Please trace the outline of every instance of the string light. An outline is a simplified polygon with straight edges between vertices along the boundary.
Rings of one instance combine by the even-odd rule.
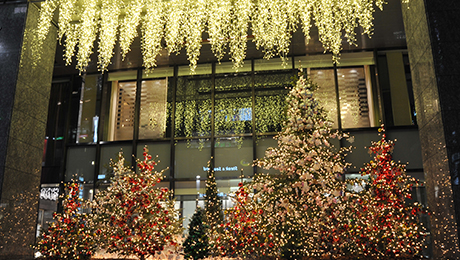
[[[141,19],[141,14],[143,9],[145,5],[145,0],[131,0],[126,8],[125,16],[121,24],[120,29],[120,42],[121,52],[123,60],[125,59],[127,53],[131,50],[130,47],[134,39],[134,38],[138,36],[137,29]]]
[[[163,17],[165,9],[165,4],[160,0],[148,0],[147,2],[146,13],[143,19],[142,29],[143,33],[142,42],[142,51],[144,59],[143,61],[144,67],[147,72],[151,72],[157,66],[156,62],[156,58],[160,53],[162,49],[161,41],[164,33],[163,29],[165,25],[165,21]]]
[[[58,0],[46,0],[42,5],[40,11],[37,28],[35,33],[33,36],[32,52],[32,56],[35,57],[34,64],[37,65],[40,60],[44,41],[45,41],[50,29],[51,23],[55,10],[58,5]]]
[[[138,34],[138,27],[142,28],[142,53],[146,69],[151,70],[156,66],[156,58],[162,48],[161,43],[164,38],[169,54],[178,53],[185,47],[192,73],[195,69],[200,55],[203,33],[207,33],[210,38],[211,48],[219,62],[228,50],[235,69],[242,67],[246,54],[248,34],[251,28],[256,46],[264,52],[264,57],[268,59],[279,55],[285,64],[292,36],[300,24],[307,41],[311,38],[311,28],[314,24],[318,29],[319,40],[325,49],[333,54],[333,59],[337,63],[342,47],[342,36],[351,44],[356,44],[356,29],[361,26],[364,34],[372,35],[374,8],[383,9],[384,0],[311,0],[307,1],[295,0],[243,0],[239,1],[225,0],[212,1],[208,0],[186,0],[182,1],[150,0],[131,0],[126,5],[124,0],[103,0],[83,1],[83,10],[79,11],[75,0],[47,0],[42,5],[36,35],[36,53],[38,59],[44,39],[49,32],[49,28],[55,9],[59,5],[59,39],[66,38],[65,64],[69,64],[78,43],[77,62],[77,69],[82,72],[86,69],[95,39],[95,34],[99,30],[100,41],[99,56],[99,70],[104,71],[110,63],[114,42],[118,31],[121,54],[124,60],[134,39]],[[81,14],[81,18],[71,21],[73,14]],[[71,26],[74,22],[81,26]],[[410,0],[401,0],[407,4]],[[121,26],[117,27],[119,19]]]
[[[77,59],[77,69],[81,72],[85,72],[90,60],[90,56],[93,51],[93,45],[97,35],[98,22],[99,11],[96,7],[97,2],[92,0],[84,0],[83,5],[83,13],[82,13],[80,26],[81,26],[78,36],[79,42],[78,46]]]
[[[121,11],[119,2],[116,0],[102,0],[100,28],[98,66],[101,71],[105,71],[110,64],[113,54],[113,50],[116,43],[116,38],[119,26],[118,19],[113,19],[118,17]]]
[[[351,147],[334,148],[329,141],[335,138],[347,138],[347,135],[331,130],[331,123],[313,96],[316,86],[301,76],[287,97],[287,117],[283,125],[283,129],[276,138],[278,142],[278,148],[268,148],[264,159],[256,161],[256,166],[277,170],[277,175],[259,174],[248,184],[239,183],[240,188],[233,197],[234,206],[226,211],[226,221],[217,228],[216,235],[210,239],[215,250],[223,256],[245,258],[257,258],[270,257],[288,259],[300,259],[305,257],[326,258],[349,257],[354,258],[369,257],[380,259],[417,256],[422,249],[427,232],[418,218],[427,212],[419,203],[405,201],[411,198],[411,190],[416,181],[406,175],[405,166],[392,161],[393,142],[385,140],[385,134],[380,141],[372,144],[370,151],[375,154],[373,160],[362,169],[363,175],[371,176],[368,181],[355,179],[342,181],[340,176],[350,164],[344,162],[344,157]]]

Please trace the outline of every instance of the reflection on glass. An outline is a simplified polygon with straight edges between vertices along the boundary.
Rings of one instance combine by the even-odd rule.
[[[139,139],[152,139],[165,137],[167,112],[167,99],[168,79],[160,79],[158,80],[150,80],[142,82],[141,100],[140,109],[139,135]]]
[[[215,104],[215,131],[216,135],[242,134],[244,133],[252,133],[252,98],[251,77],[246,75],[218,75],[215,80],[216,84],[215,91],[216,95]]]
[[[207,178],[207,165],[211,158],[211,149],[209,140],[203,141],[201,142],[197,140],[190,140],[190,142],[185,141],[181,141],[176,144],[175,151],[175,178],[189,178],[196,179],[198,175],[202,179]]]
[[[41,184],[40,188],[39,211],[37,223],[37,231],[40,232],[48,229],[49,223],[53,222],[53,213],[58,211],[57,210],[60,189],[59,188],[59,184]]]
[[[202,177],[199,178],[195,178],[195,180],[191,181],[176,181],[175,184],[175,195],[177,196],[186,197],[183,195],[194,195],[192,196],[186,196],[195,200],[197,198],[204,199],[206,188],[206,178],[200,178]]]
[[[98,139],[97,134],[98,130],[97,127],[99,122],[99,118],[96,114],[97,91],[100,84],[101,79],[99,75],[89,75],[84,78],[81,89],[80,98],[77,132],[77,136],[76,143],[88,143],[97,142]]]
[[[217,138],[215,145],[215,164],[214,169],[216,178],[223,177],[234,177],[239,178],[243,174],[246,176],[253,176],[253,169],[252,165],[253,159],[253,152],[252,139],[242,139],[235,137],[230,137],[228,138]]]
[[[335,77],[333,69],[312,69],[308,71],[308,76],[312,81],[312,82],[318,86],[317,90],[314,92],[314,96],[318,102],[324,109],[327,114],[327,119],[333,122],[333,128],[338,128],[337,105],[336,91],[335,84]]]
[[[157,155],[158,157],[154,160],[158,163],[155,167],[155,171],[160,171],[169,167],[170,167],[170,156],[171,144],[169,143],[155,143],[151,142],[149,143],[142,143],[137,146],[137,158],[141,160],[143,160],[143,150],[146,144],[147,145],[149,152],[148,152],[154,159]],[[167,177],[170,175],[170,172],[171,171],[167,170],[164,172],[164,176]],[[138,169],[136,166],[136,171],[138,171]]]
[[[69,147],[67,153],[67,157],[65,177],[65,181],[69,181],[74,180],[84,182],[82,181],[90,182],[94,182],[95,161],[96,157],[96,147]]]
[[[342,128],[356,128],[369,127],[370,125],[368,97],[368,86],[367,88],[363,67],[359,68],[337,69],[339,90]]]
[[[179,77],[177,81],[176,102],[175,125],[175,137],[209,136],[211,129],[211,96],[212,82],[210,77]]]
[[[114,81],[112,84],[112,96],[110,112],[108,139],[109,141],[126,140],[132,140],[133,136],[134,120],[134,114],[136,95],[136,81],[128,82],[122,82]]]
[[[99,171],[97,178],[98,180],[102,180],[102,182],[109,180],[113,175],[113,171],[110,165],[110,159],[113,159],[114,162],[118,161],[118,155],[120,151],[122,151],[125,159],[125,165],[131,165],[132,151],[132,146],[129,144],[122,145],[105,145],[101,146],[100,164]]]
[[[282,123],[285,118],[286,100],[286,96],[288,92],[288,88],[292,86],[291,83],[293,74],[292,71],[285,71],[274,74],[257,74],[255,77],[255,87],[256,91],[255,104],[255,129],[257,133],[280,132],[282,127]]]

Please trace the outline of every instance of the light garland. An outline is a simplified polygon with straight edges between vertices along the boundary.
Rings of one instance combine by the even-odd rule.
[[[92,0],[84,0],[83,8],[84,8],[81,19],[82,21],[80,25],[81,29],[79,33],[79,42],[77,56],[77,68],[80,72],[85,71],[89,63],[92,52],[94,41],[96,40],[97,32],[98,21],[99,11],[96,7],[96,2]]]
[[[119,39],[121,50],[122,58],[124,59],[127,53],[131,50],[130,47],[134,39],[134,38],[138,36],[137,29],[139,25],[141,18],[141,14],[143,9],[145,5],[145,0],[132,0],[126,9],[126,13],[124,18],[121,24],[120,31],[120,39]]]
[[[109,18],[113,16],[119,16],[121,9],[119,2],[115,0],[102,0],[101,17],[100,33],[99,44],[99,55],[98,66],[101,71],[105,71],[110,64],[110,61],[113,55],[113,51],[116,41],[116,37],[119,24],[118,25],[118,20]]]
[[[165,9],[164,4],[161,0],[148,0],[146,13],[143,19],[142,29],[143,33],[142,42],[142,51],[144,59],[144,66],[149,73],[157,66],[156,62],[156,58],[160,53],[161,49],[162,51],[161,41],[163,37],[163,30],[165,22],[162,16]]]
[[[43,5],[40,11],[38,20],[38,24],[36,32],[33,37],[32,52],[32,56],[35,57],[34,64],[37,65],[41,59],[41,55],[44,41],[45,41],[50,29],[51,23],[55,10],[57,6],[57,0],[47,0]]]
[[[210,38],[211,47],[218,61],[225,56],[227,47],[235,69],[241,67],[246,56],[248,32],[252,29],[256,47],[265,53],[264,57],[268,59],[278,55],[284,60],[288,54],[292,35],[300,24],[306,40],[310,40],[310,33],[313,23],[318,29],[319,39],[326,51],[333,53],[333,60],[337,63],[342,47],[342,38],[345,37],[350,44],[356,44],[356,28],[362,27],[363,33],[370,36],[372,32],[375,7],[383,9],[384,0],[311,0],[307,1],[295,0],[243,0],[239,1],[227,0],[175,0],[171,1],[161,0],[95,0],[91,1],[81,0],[47,0],[42,5],[35,40],[35,51],[38,59],[44,39],[48,33],[54,10],[59,9],[59,39],[66,35],[65,61],[70,65],[76,44],[78,44],[77,67],[81,72],[85,71],[94,44],[96,32],[99,31],[100,38],[99,59],[99,70],[106,70],[112,56],[113,47],[118,33],[122,57],[125,58],[134,39],[138,34],[138,27],[142,28],[142,53],[146,69],[151,70],[156,66],[156,58],[163,47],[161,44],[164,38],[169,54],[178,53],[185,47],[191,71],[195,71],[203,41],[203,33],[207,33]],[[83,2],[83,12],[76,10],[80,2]],[[81,17],[72,20],[73,14],[81,14]],[[407,5],[410,0],[400,0]]]

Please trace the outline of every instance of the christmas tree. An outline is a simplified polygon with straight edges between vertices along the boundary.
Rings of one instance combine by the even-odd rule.
[[[219,235],[216,242],[216,247],[221,255],[236,258],[248,259],[249,258],[257,258],[262,259],[270,256],[274,256],[277,254],[272,250],[276,248],[272,240],[273,236],[265,226],[264,219],[259,216],[263,216],[263,205],[252,199],[248,186],[243,186],[243,183],[239,183],[239,188],[235,193],[233,198],[234,206],[226,211],[226,219],[225,223],[220,224]]]
[[[174,207],[175,201],[171,199],[171,190],[154,186],[162,180],[164,170],[159,172],[153,170],[156,163],[148,153],[148,147],[144,147],[143,160],[137,160],[138,174],[124,165],[124,158],[121,151],[117,162],[112,164],[114,176],[108,189],[96,195],[96,216],[97,233],[105,245],[105,249],[110,253],[116,253],[122,255],[135,255],[142,259],[162,251],[168,246],[176,244],[175,236],[182,232],[178,211]]]
[[[185,256],[187,259],[191,258],[194,260],[205,258],[207,256],[209,247],[208,240],[206,233],[206,227],[204,222],[205,216],[205,212],[202,208],[198,207],[196,211],[192,217],[191,221],[189,225],[189,232],[188,236],[183,245],[184,249]]]
[[[331,139],[346,137],[339,132],[331,130],[332,122],[328,121],[326,115],[314,97],[315,85],[301,74],[299,79],[289,93],[287,99],[287,118],[283,125],[282,131],[275,137],[278,141],[278,148],[268,148],[264,159],[258,161],[257,165],[266,169],[274,169],[280,172],[274,175],[262,174],[257,175],[250,186],[250,190],[255,190],[254,199],[264,206],[264,210],[259,216],[264,219],[259,223],[264,223],[262,228],[272,233],[271,241],[277,248],[283,258],[298,259],[304,256],[322,256],[326,254],[336,254],[340,251],[343,244],[341,240],[342,224],[342,209],[341,202],[348,196],[345,192],[345,184],[341,181],[343,172],[347,165],[343,159],[349,148],[336,148],[331,143]]]
[[[50,223],[49,228],[42,233],[38,239],[38,241],[34,247],[42,256],[48,259],[90,259],[96,246],[94,233],[89,222],[91,216],[79,212],[82,206],[83,200],[79,197],[80,187],[78,183],[73,182],[66,185],[67,194],[63,196],[63,213],[53,213],[54,222]]]
[[[218,196],[217,189],[217,185],[214,172],[213,157],[208,164],[209,169],[207,174],[206,187],[205,205],[206,217],[207,235],[209,240],[209,252],[211,255],[215,255],[218,253],[216,249],[216,241],[219,236],[220,231],[219,226],[222,222],[223,217],[222,206],[221,202]]]
[[[408,176],[404,165],[394,162],[392,158],[392,152],[394,148],[394,142],[387,140],[384,133],[379,142],[373,142],[369,150],[375,156],[362,170],[362,175],[370,177],[366,185],[362,185],[366,188],[354,199],[350,200],[352,206],[355,222],[350,229],[350,238],[353,242],[354,254],[361,255],[390,258],[414,256],[420,253],[425,239],[425,229],[421,224],[419,220],[420,215],[426,212],[419,203],[412,201],[411,192],[413,186],[418,184],[416,180]],[[383,126],[379,131],[384,132]]]

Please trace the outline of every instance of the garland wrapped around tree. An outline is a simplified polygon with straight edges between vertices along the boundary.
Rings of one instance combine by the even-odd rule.
[[[171,199],[171,191],[165,188],[159,188],[155,185],[162,180],[164,170],[159,172],[153,170],[156,163],[148,153],[148,147],[144,147],[143,160],[137,160],[138,174],[125,166],[123,152],[119,153],[118,162],[112,164],[114,175],[108,188],[96,195],[96,221],[97,233],[106,250],[110,253],[116,253],[122,255],[136,255],[142,259],[162,251],[168,246],[176,244],[176,238],[182,231],[178,210],[174,209],[175,201]]]
[[[192,218],[189,227],[188,236],[183,245],[186,260],[191,258],[191,259],[195,260],[204,258],[208,255],[208,251],[209,247],[208,238],[206,232],[205,216],[205,210],[199,207],[198,206]]]
[[[79,213],[83,201],[79,196],[80,188],[80,184],[73,182],[66,185],[66,194],[61,196],[63,200],[63,213],[53,213],[54,222],[50,223],[49,228],[42,233],[38,239],[38,241],[34,247],[41,255],[47,259],[90,259],[93,254],[96,247],[96,241],[94,231],[90,222],[91,216],[83,213]]]
[[[355,183],[355,185],[362,185],[365,189],[358,194],[355,199],[349,200],[349,205],[352,210],[349,225],[349,239],[353,241],[352,254],[369,256],[384,259],[403,257],[414,257],[421,254],[426,236],[426,230],[420,220],[420,216],[427,213],[418,202],[412,201],[412,188],[419,183],[406,174],[405,166],[392,161],[392,152],[394,148],[394,142],[386,139],[386,135],[382,134],[381,140],[377,142],[372,142],[369,152],[374,155],[373,159],[361,169],[363,176],[369,176],[368,183]],[[378,132],[384,132],[383,126]]]

